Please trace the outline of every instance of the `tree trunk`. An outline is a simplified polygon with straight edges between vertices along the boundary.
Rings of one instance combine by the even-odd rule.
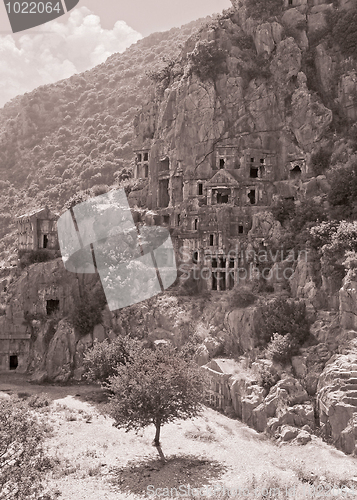
[[[164,462],[166,461],[165,457],[162,451],[160,444],[160,436],[161,424],[161,420],[159,419],[154,422],[155,423],[156,431],[154,442],[154,446],[156,447],[161,460]]]

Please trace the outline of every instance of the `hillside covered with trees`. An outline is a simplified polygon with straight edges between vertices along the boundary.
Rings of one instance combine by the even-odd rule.
[[[166,66],[167,61],[177,57],[182,46],[188,38],[211,18],[197,20],[178,28],[152,34],[129,47],[124,53],[111,55],[107,61],[93,69],[54,84],[42,86],[9,102],[0,111],[0,209],[2,216],[0,220],[0,261],[15,252],[14,217],[46,205],[59,212],[67,200],[80,190],[103,184],[111,184],[131,177],[132,168],[132,145],[133,121],[138,109],[153,92],[153,81],[149,74]]]

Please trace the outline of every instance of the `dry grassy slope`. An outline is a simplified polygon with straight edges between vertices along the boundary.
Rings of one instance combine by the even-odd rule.
[[[45,391],[53,402],[48,411],[45,407],[54,430],[52,438],[47,441],[48,452],[53,458],[53,468],[48,475],[52,489],[60,494],[61,500],[111,500],[148,498],[146,491],[150,484],[154,489],[186,487],[201,488],[208,484],[217,489],[214,498],[247,498],[283,500],[287,499],[286,488],[296,487],[296,496],[289,495],[296,500],[319,497],[353,499],[356,495],[347,495],[336,489],[336,496],[331,495],[331,488],[334,482],[339,486],[354,484],[353,478],[357,477],[357,465],[354,459],[334,449],[317,438],[305,446],[287,445],[279,447],[267,438],[242,424],[210,409],[206,408],[200,417],[187,421],[180,421],[164,426],[162,432],[162,448],[169,461],[164,466],[158,462],[156,451],[151,445],[155,429],[148,428],[138,435],[111,427],[113,422],[98,411],[103,409],[103,403],[93,403],[93,398],[98,401],[98,392],[89,387],[80,386],[67,388],[30,386],[19,379],[13,380],[9,377],[0,379],[0,391],[9,390],[15,395],[21,391],[21,396]],[[234,491],[238,489],[238,494],[228,495]]]
[[[99,184],[112,184],[119,175],[130,171],[132,158],[131,140],[133,119],[138,109],[150,95],[152,82],[145,72],[157,69],[164,65],[163,58],[177,57],[181,46],[208,18],[198,20],[166,32],[155,33],[134,44],[121,54],[114,54],[104,63],[88,71],[57,83],[40,87],[7,103],[0,112],[0,262],[6,251],[14,248],[13,216],[47,204],[55,210],[60,210],[69,197],[80,190]]]

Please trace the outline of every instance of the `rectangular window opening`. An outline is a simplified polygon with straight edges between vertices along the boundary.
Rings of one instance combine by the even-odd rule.
[[[49,316],[58,311],[59,311],[59,300],[55,299],[51,299],[46,301],[46,312],[48,316]]]
[[[226,289],[226,273],[222,272],[221,274],[220,272],[220,289],[221,291],[225,291]]]
[[[198,183],[198,194],[199,196],[203,195],[203,185],[202,183]]]
[[[146,153],[148,152],[144,153],[144,161],[148,161],[148,153]]]
[[[216,273],[212,273],[212,290],[217,290],[217,278]]]
[[[253,205],[256,204],[256,193],[255,189],[253,189],[249,191],[248,197],[250,201],[251,202],[249,203]]]
[[[48,246],[48,235],[44,234],[43,237],[43,247],[45,250]]]
[[[238,227],[238,232],[239,234],[243,234],[244,232],[244,226],[241,224],[239,224]]]
[[[224,257],[220,257],[222,258],[219,258],[219,267],[221,268],[225,268],[226,266],[226,259]]]
[[[11,355],[9,358],[9,369],[12,370],[16,370],[16,369],[18,366],[18,356],[16,355]]]
[[[210,246],[214,246],[214,235],[212,234],[210,234]]]
[[[250,170],[250,178],[258,178],[258,168],[254,167],[251,167]]]

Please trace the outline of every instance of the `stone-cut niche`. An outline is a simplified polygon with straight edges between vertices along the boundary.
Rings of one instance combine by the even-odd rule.
[[[18,356],[13,354],[9,356],[9,369],[12,370],[16,370],[16,369],[18,366]]]
[[[169,179],[163,179],[159,180],[159,202],[158,204],[160,208],[164,208],[168,207],[170,199],[169,194]]]
[[[49,316],[59,311],[60,307],[60,301],[57,299],[48,299],[50,300],[46,300],[46,314]]]

